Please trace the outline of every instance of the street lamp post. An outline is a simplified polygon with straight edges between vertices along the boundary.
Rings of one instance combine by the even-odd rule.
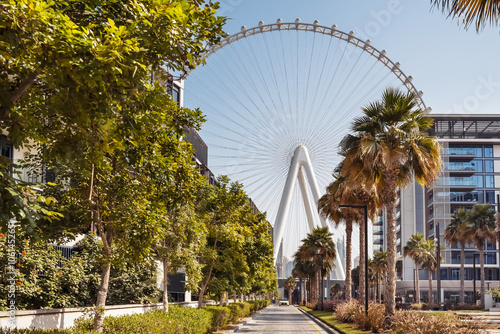
[[[367,205],[339,205],[340,208],[359,208],[364,209],[364,217],[365,239],[365,246],[364,244],[365,250],[365,311],[367,317],[368,315],[368,291],[369,287],[368,280],[368,233],[367,235],[368,228],[367,209]]]

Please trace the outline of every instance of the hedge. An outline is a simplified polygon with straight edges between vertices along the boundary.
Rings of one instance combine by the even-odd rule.
[[[131,314],[118,317],[105,317],[103,333],[108,334],[120,333],[121,334],[134,334],[139,332],[145,334],[168,333],[199,334],[210,333],[226,327],[229,321],[236,323],[241,318],[248,317],[254,312],[271,304],[269,300],[258,300],[253,301],[229,304],[227,307],[213,306],[207,306],[201,309],[197,309],[171,305],[167,314],[161,310],[156,310],[142,314]],[[5,329],[0,328],[0,334],[84,334],[97,333],[91,330],[93,321],[89,316],[78,319],[75,323],[76,327],[69,329],[62,330],[54,329]]]

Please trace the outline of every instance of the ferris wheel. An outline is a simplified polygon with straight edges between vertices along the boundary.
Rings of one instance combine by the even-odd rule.
[[[206,52],[207,64],[192,71],[185,81],[184,103],[186,107],[202,109],[207,118],[200,134],[209,147],[209,166],[214,173],[227,175],[233,180],[243,183],[247,192],[261,211],[266,211],[268,219],[274,227],[275,258],[279,254],[290,259],[308,232],[315,226],[327,225],[334,234],[337,245],[343,242],[344,229],[325,222],[318,216],[315,203],[332,179],[331,173],[341,160],[337,153],[340,140],[350,131],[350,122],[361,113],[361,107],[380,98],[385,87],[396,87],[413,93],[420,110],[429,111],[422,99],[422,92],[417,91],[412,82],[412,77],[404,74],[399,65],[388,58],[385,51],[373,47],[370,40],[364,41],[356,37],[354,32],[345,33],[335,26],[327,27],[316,21],[312,24],[302,23],[299,18],[289,24],[278,19],[276,23],[268,24],[261,22],[254,28],[241,27],[241,31],[226,38],[220,44],[212,46]],[[342,265],[336,262],[339,280],[343,276]],[[352,237],[354,246],[359,232],[355,230]],[[353,259],[359,251],[353,247]]]

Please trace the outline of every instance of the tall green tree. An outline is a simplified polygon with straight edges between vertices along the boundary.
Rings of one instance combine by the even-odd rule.
[[[488,24],[495,26],[499,24],[500,10],[500,0],[494,0],[431,0],[432,4],[439,8],[450,17],[459,19],[459,23],[465,27],[466,29],[473,25],[478,32]]]
[[[488,203],[484,204],[477,204],[472,208],[468,214],[472,229],[470,232],[472,235],[472,239],[476,247],[479,251],[480,255],[481,296],[481,304],[484,308],[486,290],[485,285],[484,256],[484,250],[486,241],[495,242],[497,233],[495,231],[495,225],[496,219],[495,217],[496,211],[492,209],[491,204]]]
[[[415,266],[414,271],[416,287],[416,303],[420,303],[419,273],[419,266],[422,264],[425,251],[425,247],[424,242],[425,244],[424,235],[417,233],[412,235],[411,236],[404,247],[403,252],[403,256],[412,258]]]
[[[461,249],[460,258],[460,290],[459,303],[464,305],[465,301],[465,289],[464,285],[465,261],[465,246],[469,243],[473,243],[472,234],[472,226],[471,226],[468,212],[464,208],[460,208],[451,216],[452,220],[445,229],[444,234],[444,238],[447,242],[451,243],[460,244],[460,251]]]
[[[244,252],[245,240],[249,235],[248,228],[241,223],[250,208],[247,197],[240,183],[232,182],[225,176],[219,176],[216,183],[205,196],[205,202],[198,204],[198,209],[205,213],[206,217],[207,241],[200,251],[199,260],[203,267],[202,271],[203,277],[199,286],[199,300],[198,307],[202,307],[203,299],[207,289],[219,296],[223,293],[228,291],[230,285],[228,281],[232,274],[236,275],[237,271],[248,272],[248,265]],[[245,290],[245,294],[249,291]]]
[[[116,114],[130,109],[130,102],[136,103],[135,95],[145,87],[151,76],[151,70],[162,68],[183,72],[205,62],[201,55],[207,44],[216,44],[224,35],[222,28],[226,18],[214,16],[218,5],[198,0],[152,1],[148,0],[111,2],[105,1],[73,1],[69,2],[8,0],[0,8],[1,33],[0,38],[0,127],[15,148],[28,147],[33,143],[44,145],[65,137],[58,151],[58,160],[79,160],[81,164],[98,167],[103,155],[120,148],[124,138],[116,131],[112,139],[105,130],[113,121]],[[38,232],[34,218],[51,216],[50,210],[42,211],[37,196],[27,185],[19,184],[9,172],[11,162],[1,160],[0,165],[0,194],[10,205],[1,207],[2,226],[15,217],[29,233]],[[77,153],[88,148],[92,150],[92,156],[82,156]],[[91,134],[97,134],[99,138],[91,140]],[[74,147],[75,151],[69,151],[66,147]]]
[[[403,187],[415,177],[421,185],[433,183],[441,166],[440,153],[440,146],[435,138],[428,136],[427,132],[430,128],[433,122],[431,118],[424,115],[423,111],[418,110],[413,93],[404,93],[392,88],[387,88],[383,93],[381,101],[374,102],[361,109],[364,115],[354,120],[352,127],[353,134],[348,135],[341,141],[341,152],[345,158],[342,173],[348,178],[355,181],[369,189],[373,186],[380,195],[381,201],[387,212],[387,223],[388,283],[385,290],[386,313],[391,316],[395,311],[396,251],[395,209],[398,187]]]

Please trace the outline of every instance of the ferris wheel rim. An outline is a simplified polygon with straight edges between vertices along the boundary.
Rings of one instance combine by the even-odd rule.
[[[260,34],[277,31],[302,31],[323,34],[347,42],[367,53],[388,68],[414,96],[416,102],[420,109],[427,114],[433,109],[427,106],[422,98],[423,92],[417,90],[415,86],[412,82],[413,76],[407,76],[400,68],[400,63],[392,61],[387,55],[387,51],[377,49],[371,45],[371,40],[364,41],[356,36],[354,30],[347,33],[338,29],[336,25],[329,27],[321,25],[316,21],[313,23],[304,23],[297,19],[293,22],[283,22],[279,18],[276,23],[265,24],[261,20],[257,26],[249,29],[242,25],[241,31],[227,37],[217,44],[209,45],[202,56],[205,60],[219,50],[235,42],[248,37]],[[195,68],[191,68],[185,73],[187,78]]]

